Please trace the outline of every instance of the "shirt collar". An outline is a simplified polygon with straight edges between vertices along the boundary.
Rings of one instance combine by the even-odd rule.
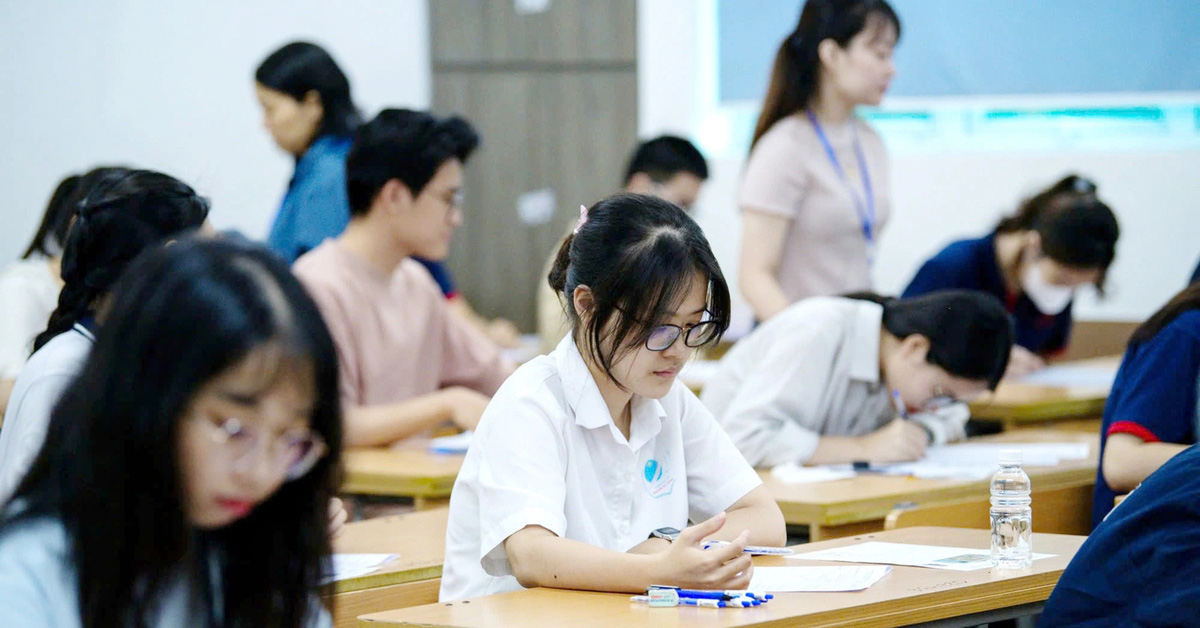
[[[569,333],[551,354],[555,361],[560,375],[564,397],[574,416],[575,423],[586,429],[596,429],[608,426],[616,440],[625,441],[613,421],[601,393],[572,337]],[[631,424],[628,445],[635,450],[646,444],[660,432],[666,415],[665,409],[659,401],[634,395],[631,404]]]
[[[882,324],[883,307],[879,304],[867,301],[857,301],[853,317],[853,326],[851,330],[851,359],[849,374],[851,378],[869,383],[878,383],[880,379],[879,353]]]

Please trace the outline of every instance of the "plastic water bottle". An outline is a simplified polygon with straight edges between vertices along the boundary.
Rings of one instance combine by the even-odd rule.
[[[992,477],[990,518],[991,522],[991,558],[994,567],[1001,569],[1024,569],[1032,566],[1032,538],[1031,481],[1021,467],[1022,458],[1020,450],[1003,450],[999,456],[1000,469]]]

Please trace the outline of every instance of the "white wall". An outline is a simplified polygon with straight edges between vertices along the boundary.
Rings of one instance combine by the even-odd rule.
[[[1075,306],[1078,318],[1090,320],[1143,320],[1183,286],[1200,256],[1200,150],[1165,152],[1078,152],[1056,151],[1002,152],[948,152],[932,154],[892,154],[893,220],[882,237],[875,277],[877,289],[888,294],[901,291],[921,263],[950,240],[985,233],[1001,214],[1011,211],[1020,198],[1071,170],[1086,174],[1098,183],[1101,196],[1115,209],[1122,228],[1117,260],[1110,273],[1109,298],[1098,302],[1090,292],[1083,295]],[[639,74],[639,121],[639,135],[647,137],[670,130],[700,137],[722,133],[707,113],[715,108],[714,5],[712,0],[639,0]],[[697,205],[697,215],[731,283],[736,279],[740,226],[735,197],[743,160],[741,156],[719,156],[710,159],[711,177]],[[745,303],[735,294],[738,311],[746,317]]]
[[[276,148],[263,128],[252,88],[253,72],[266,54],[293,39],[308,39],[327,47],[350,78],[356,103],[369,116],[384,106],[429,107],[431,87],[426,0],[356,0],[332,3],[315,0],[196,0],[162,2],[157,0],[57,0],[53,2],[0,2],[0,40],[3,44],[0,80],[4,93],[0,105],[0,261],[14,258],[32,235],[52,189],[63,176],[101,164],[125,164],[162,170],[185,181],[213,200],[212,221],[218,228],[237,228],[252,237],[264,237],[291,174],[293,162]]]

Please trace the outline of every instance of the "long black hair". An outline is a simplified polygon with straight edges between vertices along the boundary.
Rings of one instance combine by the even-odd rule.
[[[1149,341],[1160,331],[1181,315],[1190,310],[1200,309],[1200,282],[1192,284],[1176,295],[1166,304],[1135,330],[1130,339],[1129,345],[1136,345]]]
[[[636,194],[618,194],[600,201],[588,209],[586,223],[563,241],[548,277],[549,285],[566,299],[568,317],[581,352],[591,357],[614,382],[620,383],[611,370],[614,362],[622,355],[645,343],[653,328],[667,319],[690,288],[698,271],[707,283],[707,312],[718,323],[719,337],[728,328],[731,304],[727,283],[700,227],[678,206],[656,197]],[[582,284],[591,290],[594,303],[588,325],[584,329],[579,313],[574,310],[573,291]],[[605,332],[611,318],[620,311],[619,322],[609,334]]]
[[[1039,234],[1043,251],[1048,258],[1069,267],[1101,270],[1100,276],[1095,285],[1102,295],[1108,269],[1115,257],[1115,248],[1120,232],[1117,220],[1112,209],[1097,197],[1097,186],[1092,181],[1077,174],[1070,174],[1026,200],[1019,207],[1016,213],[1001,220],[994,229],[997,234],[1033,231]]]
[[[329,134],[348,135],[361,123],[361,116],[353,103],[348,79],[329,53],[318,45],[307,42],[291,42],[271,53],[256,69],[255,81],[263,86],[286,94],[297,101],[302,101],[311,90],[319,95],[323,110],[323,116],[319,127],[313,139]]]
[[[988,293],[966,290],[941,290],[910,298],[898,299],[867,292],[859,292],[843,295],[848,298],[870,301],[883,306],[882,327],[900,340],[916,333],[926,337],[931,344],[925,360],[945,370],[950,375],[967,379],[987,381],[989,389],[994,390],[1006,369],[1013,342],[1014,333],[1011,318],[998,299]]]
[[[39,226],[20,259],[27,259],[36,253],[49,258],[61,254],[63,244],[66,238],[66,234],[75,207],[68,201],[81,178],[79,175],[69,175],[57,185],[48,203]]]
[[[53,411],[45,444],[13,498],[25,504],[14,520],[43,516],[59,518],[66,531],[78,578],[81,624],[86,628],[146,626],[159,598],[176,575],[192,576],[204,591],[219,584],[226,614],[222,625],[299,628],[310,613],[324,558],[330,551],[326,528],[328,500],[337,486],[342,439],[337,363],[334,345],[315,305],[284,263],[260,246],[190,238],[168,247],[154,247],[132,265],[115,288],[112,309],[81,372]],[[244,518],[217,531],[195,530],[186,520],[178,443],[181,423],[201,387],[263,347],[272,349],[274,373],[310,372],[314,402],[309,426],[328,443],[329,452],[309,473],[282,486]],[[220,582],[210,581],[209,564],[215,558],[221,566]]]
[[[778,121],[807,107],[817,92],[820,64],[817,45],[830,38],[843,48],[868,25],[872,18],[884,20],[893,26],[898,40],[901,32],[900,21],[896,13],[886,0],[807,0],[804,4],[797,26],[782,42],[775,57],[767,94],[755,128],[751,148]]]
[[[78,184],[76,195],[80,197],[64,246],[61,275],[65,283],[46,329],[35,338],[34,351],[92,312],[98,299],[105,295],[129,262],[146,248],[201,225],[207,216],[209,205],[192,188],[168,175],[148,170],[131,170],[123,168],[107,168],[89,174]]]

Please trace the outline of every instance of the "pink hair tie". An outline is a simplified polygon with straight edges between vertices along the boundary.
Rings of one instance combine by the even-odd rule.
[[[588,211],[586,205],[580,205],[580,215],[576,225],[573,231],[573,234],[578,234],[580,230],[587,221],[587,213]]]

